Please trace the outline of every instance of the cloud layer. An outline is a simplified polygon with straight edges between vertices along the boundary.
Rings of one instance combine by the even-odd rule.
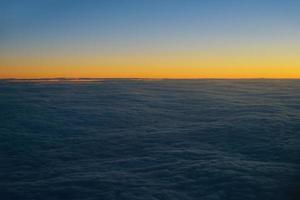
[[[300,142],[299,132],[300,128],[300,82],[296,80],[135,80],[100,80],[88,82],[59,81],[54,82],[48,81],[38,82],[18,82],[0,81],[0,196],[4,199],[52,199],[84,199],[88,200],[99,199],[141,199],[145,200],[166,199],[190,200],[197,199],[209,200],[240,199],[296,199],[296,191],[299,186]]]

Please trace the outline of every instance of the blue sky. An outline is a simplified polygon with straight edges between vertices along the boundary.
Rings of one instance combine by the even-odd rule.
[[[261,0],[241,0],[237,1],[223,0],[208,1],[202,0],[120,0],[100,1],[82,0],[2,0],[0,4],[1,10],[1,38],[10,41],[15,39],[28,40],[33,40],[40,39],[45,41],[58,40],[68,37],[87,39],[84,37],[91,37],[97,40],[106,40],[110,38],[114,39],[130,37],[142,37],[151,39],[157,35],[168,38],[170,36],[178,34],[186,34],[192,37],[198,37],[209,35],[226,35],[223,37],[239,37],[245,34],[249,34],[255,37],[257,32],[265,35],[272,34],[272,31],[280,31],[280,29],[299,29],[300,5],[300,1],[282,0],[275,0],[271,1]]]
[[[69,55],[84,51],[84,56],[97,53],[103,55],[121,52],[130,52],[134,54],[142,52],[149,55],[154,52],[175,51],[179,52],[198,51],[217,51],[225,47],[231,48],[238,45],[245,49],[249,48],[261,50],[260,45],[273,47],[273,49],[286,48],[289,53],[300,40],[300,1],[292,0],[155,0],[112,0],[106,1],[94,0],[0,0],[0,40],[1,44],[0,51],[6,64],[11,66],[20,65],[23,61],[20,57],[41,57],[41,52],[56,60],[57,55]],[[19,57],[20,63],[11,61]]]

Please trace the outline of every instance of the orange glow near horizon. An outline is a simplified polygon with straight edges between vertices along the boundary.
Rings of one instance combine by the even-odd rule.
[[[0,68],[0,78],[22,78],[26,79],[37,78],[59,78],[57,77],[66,78],[167,78],[182,79],[211,78],[231,78],[235,79],[244,78],[300,78],[300,69],[297,67],[268,67],[264,68],[252,67],[208,67],[204,68],[190,67],[149,67],[145,68],[139,67],[111,67],[107,68],[101,67],[63,67],[61,70],[57,71],[50,67],[41,67],[37,71],[35,67],[26,67],[26,71],[21,68],[23,67],[17,67],[9,72],[5,72],[1,66]]]
[[[300,60],[295,57],[278,57],[280,56],[259,57],[227,56],[198,56],[194,55],[185,56],[181,53],[176,55],[167,57],[158,56],[152,57],[148,56],[134,56],[130,55],[121,57],[120,56],[86,57],[83,56],[76,59],[72,57],[58,58],[39,57],[39,59],[17,57],[8,59],[1,59],[5,62],[0,63],[0,78],[55,78],[59,77],[70,78],[158,78],[300,78]]]

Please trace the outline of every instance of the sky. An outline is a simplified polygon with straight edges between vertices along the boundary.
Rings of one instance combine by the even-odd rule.
[[[97,78],[300,78],[300,0],[105,0],[0,0],[0,78],[52,78],[57,77],[76,78],[80,77]]]

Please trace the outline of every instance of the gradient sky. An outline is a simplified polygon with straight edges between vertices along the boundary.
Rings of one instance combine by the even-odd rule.
[[[106,0],[0,0],[0,78],[90,77],[169,78],[300,78],[300,0]]]

